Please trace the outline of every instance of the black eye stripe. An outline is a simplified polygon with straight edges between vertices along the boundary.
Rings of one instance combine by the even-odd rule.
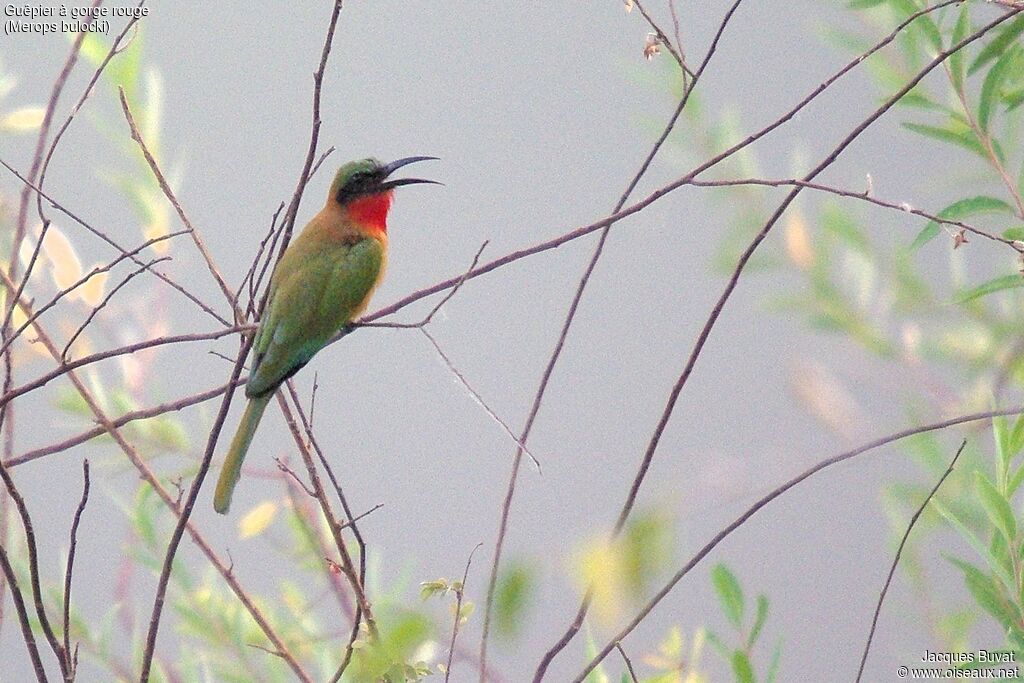
[[[374,170],[362,170],[353,173],[339,190],[336,198],[339,203],[343,203],[373,189],[380,180],[378,171]]]

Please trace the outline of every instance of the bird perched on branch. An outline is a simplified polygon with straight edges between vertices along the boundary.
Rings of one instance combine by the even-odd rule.
[[[340,330],[364,311],[385,270],[388,240],[386,223],[394,189],[404,185],[436,182],[417,178],[389,179],[392,173],[408,164],[437,158],[418,155],[384,164],[370,158],[344,164],[335,175],[326,204],[285,251],[271,276],[268,301],[253,343],[251,370],[245,390],[248,403],[226,456],[215,491],[214,509],[226,514],[246,454],[266,406],[278,387],[306,364]]]

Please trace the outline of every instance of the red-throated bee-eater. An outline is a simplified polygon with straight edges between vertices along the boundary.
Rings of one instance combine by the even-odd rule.
[[[251,372],[244,392],[249,401],[226,456],[215,491],[214,509],[226,514],[246,454],[266,406],[279,386],[304,366],[341,329],[364,311],[374,290],[381,280],[386,265],[388,240],[386,223],[394,188],[404,185],[436,182],[416,178],[388,179],[394,171],[411,163],[437,158],[417,155],[384,165],[374,159],[355,160],[340,167],[332,183],[326,205],[287,248],[271,276],[268,301],[252,346]]]

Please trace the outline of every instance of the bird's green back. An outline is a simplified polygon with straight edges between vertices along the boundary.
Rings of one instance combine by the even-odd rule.
[[[250,397],[267,394],[304,365],[345,325],[363,310],[382,273],[385,257],[385,246],[376,239],[355,233],[339,238],[336,233],[307,228],[285,253],[271,280],[269,302],[254,341],[254,363],[245,394]]]

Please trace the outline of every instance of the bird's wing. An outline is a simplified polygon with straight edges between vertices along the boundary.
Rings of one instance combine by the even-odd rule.
[[[287,252],[278,269],[283,274],[272,281],[269,304],[254,341],[253,369],[246,388],[247,396],[259,396],[270,392],[304,365],[326,344],[329,339],[361,310],[379,278],[383,261],[383,246],[375,240],[367,238],[344,244],[335,243],[318,248],[297,250],[292,260]]]

